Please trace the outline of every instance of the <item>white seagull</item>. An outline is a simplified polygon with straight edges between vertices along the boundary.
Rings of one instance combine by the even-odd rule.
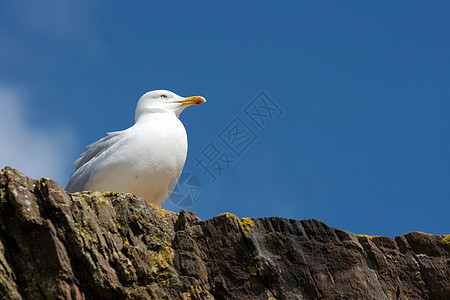
[[[151,203],[161,205],[171,194],[181,174],[187,154],[187,136],[185,128],[178,117],[187,106],[196,105],[206,102],[202,96],[183,97],[166,90],[155,90],[144,94],[138,102],[135,113],[135,124],[126,130],[108,133],[107,136],[88,146],[87,150],[75,161],[76,169],[69,181],[66,188],[67,192],[96,191],[104,192],[108,191],[131,193],[140,197]]]

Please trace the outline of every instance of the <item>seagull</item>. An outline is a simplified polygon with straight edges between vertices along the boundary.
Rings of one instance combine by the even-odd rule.
[[[138,102],[135,113],[135,125],[123,131],[111,132],[105,137],[89,145],[87,150],[75,161],[75,171],[71,176],[65,190],[70,193],[86,191],[113,192],[131,193],[142,198],[150,203],[161,205],[170,195],[176,185],[184,166],[188,147],[186,129],[178,117],[186,107],[207,102],[202,96],[182,97],[170,91],[164,90],[156,90],[145,93]]]

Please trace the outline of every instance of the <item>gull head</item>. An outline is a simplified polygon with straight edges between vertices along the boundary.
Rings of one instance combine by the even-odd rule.
[[[205,98],[199,96],[183,97],[176,94],[170,91],[164,90],[156,90],[145,93],[140,99],[137,105],[135,115],[136,122],[140,117],[150,113],[173,113],[178,117],[181,113],[187,106],[196,105],[206,102]]]

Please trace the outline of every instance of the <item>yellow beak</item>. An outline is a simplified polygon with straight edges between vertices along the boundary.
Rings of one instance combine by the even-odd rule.
[[[177,102],[180,103],[186,106],[194,105],[198,105],[202,103],[206,102],[205,98],[200,96],[191,96]]]

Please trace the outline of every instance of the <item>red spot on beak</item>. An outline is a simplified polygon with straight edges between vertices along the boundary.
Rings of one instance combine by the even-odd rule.
[[[199,97],[196,97],[194,104],[197,105],[198,105],[205,102],[203,98]]]

